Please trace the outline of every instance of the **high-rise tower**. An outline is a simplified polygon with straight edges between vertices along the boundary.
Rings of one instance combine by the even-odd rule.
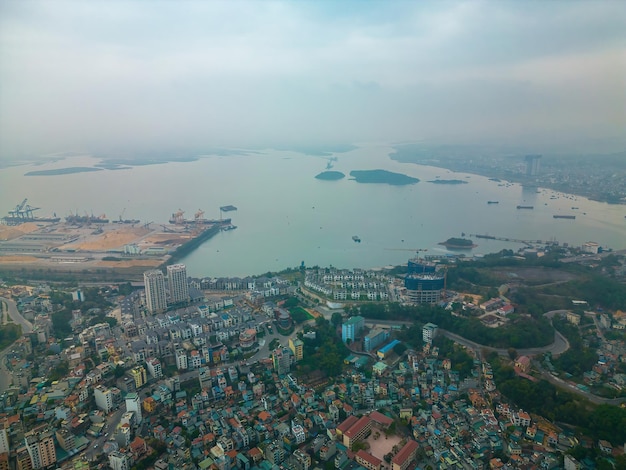
[[[189,290],[187,278],[186,267],[184,264],[176,264],[167,266],[167,270],[170,296],[170,303],[173,304],[189,301]]]
[[[526,155],[525,159],[526,163],[526,176],[534,176],[538,174],[539,170],[541,155]]]
[[[152,313],[156,313],[163,312],[167,309],[167,305],[165,289],[165,281],[164,274],[159,270],[152,270],[144,272],[144,279],[147,309]]]

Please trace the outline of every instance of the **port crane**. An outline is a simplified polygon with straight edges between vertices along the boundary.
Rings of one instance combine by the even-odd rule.
[[[12,217],[22,219],[31,219],[34,217],[33,212],[40,209],[40,208],[29,206],[31,205],[27,204],[28,199],[26,197],[22,202],[15,207],[15,209],[9,211],[9,216]]]
[[[196,222],[200,222],[203,220],[205,212],[203,210],[199,209],[194,215],[194,221]]]
[[[172,214],[172,219],[169,221],[176,224],[180,224],[184,223],[184,211],[181,210],[183,209],[179,209],[178,211]]]

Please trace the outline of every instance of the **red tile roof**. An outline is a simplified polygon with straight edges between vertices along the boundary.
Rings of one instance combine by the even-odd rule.
[[[397,454],[392,458],[392,463],[401,466],[409,458],[411,454],[417,450],[419,446],[417,442],[413,440],[409,440]]]
[[[374,466],[380,466],[380,465],[382,461],[376,457],[368,453],[363,450],[359,450],[356,455],[357,458],[360,458]]]
[[[356,435],[366,427],[370,422],[370,420],[368,416],[363,416],[352,426],[347,430],[344,434],[350,438]]]
[[[338,432],[344,433],[354,425],[358,420],[357,416],[352,415],[347,418],[340,424],[336,428]]]

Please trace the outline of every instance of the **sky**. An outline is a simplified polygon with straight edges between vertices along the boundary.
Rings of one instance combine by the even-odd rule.
[[[626,149],[626,1],[554,1],[548,2],[468,1],[246,1],[36,1],[0,0],[0,159],[16,160],[64,152],[116,155],[168,151],[193,154],[217,147],[257,148],[343,145],[362,142],[392,142],[487,143],[570,148],[579,145],[597,145],[598,151]]]

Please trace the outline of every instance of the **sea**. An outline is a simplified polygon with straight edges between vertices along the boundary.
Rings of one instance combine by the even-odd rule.
[[[626,206],[608,204],[543,188],[529,187],[472,174],[458,173],[436,167],[396,162],[390,158],[394,148],[387,144],[361,144],[351,151],[323,156],[313,156],[293,151],[270,150],[203,156],[194,161],[161,163],[89,172],[40,176],[25,176],[31,171],[93,166],[101,163],[101,159],[86,155],[50,159],[43,163],[12,166],[0,170],[0,214],[5,215],[26,197],[31,206],[40,208],[36,215],[64,217],[73,213],[103,215],[111,219],[138,219],[154,228],[167,223],[172,213],[183,209],[186,218],[193,218],[195,211],[203,210],[206,218],[230,217],[237,229],[220,233],[207,241],[182,260],[192,277],[220,277],[257,275],[297,267],[377,268],[401,264],[416,256],[445,256],[458,253],[439,244],[451,237],[471,238],[477,246],[461,253],[478,256],[524,246],[517,242],[476,238],[476,233],[518,240],[556,241],[577,247],[590,240],[613,250],[626,248]],[[351,171],[382,169],[419,178],[419,183],[402,186],[357,182],[349,176]],[[328,169],[343,172],[347,177],[337,181],[318,180],[314,176]],[[461,180],[465,184],[433,184],[434,180]],[[221,213],[220,206],[233,205],[238,210]],[[555,215],[575,215],[575,219],[554,219]],[[516,209],[520,204],[534,209]]]

